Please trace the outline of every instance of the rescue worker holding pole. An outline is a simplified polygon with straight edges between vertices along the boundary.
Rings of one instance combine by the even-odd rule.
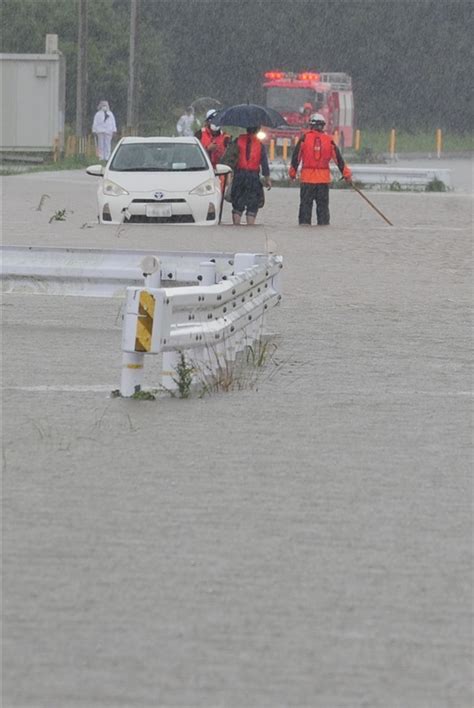
[[[299,225],[311,225],[313,201],[316,202],[317,225],[329,225],[330,221],[329,204],[329,185],[331,181],[331,175],[329,166],[331,159],[336,163],[344,179],[350,183],[352,176],[350,168],[346,165],[341,153],[331,135],[324,133],[325,119],[320,113],[311,114],[309,125],[309,131],[301,136],[293,152],[289,172],[289,176],[292,181],[296,178],[298,168],[301,162],[299,221]]]

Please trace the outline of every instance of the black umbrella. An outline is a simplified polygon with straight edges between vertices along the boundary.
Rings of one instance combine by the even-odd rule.
[[[239,104],[218,111],[212,118],[212,122],[218,125],[226,125],[247,128],[251,127],[264,126],[274,128],[287,125],[285,119],[274,109],[254,104]]]

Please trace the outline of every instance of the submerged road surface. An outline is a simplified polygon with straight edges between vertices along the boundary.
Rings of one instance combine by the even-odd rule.
[[[352,191],[331,193],[332,226],[325,228],[297,228],[298,190],[272,189],[255,228],[140,227],[113,229],[95,226],[94,179],[79,173],[51,173],[4,178],[4,244],[205,250],[273,250],[284,255],[284,300],[270,315],[276,350],[255,384],[243,391],[186,400],[163,398],[154,402],[111,399],[120,377],[120,301],[13,295],[3,297],[3,595],[4,708],[467,708],[471,706],[472,490],[470,332],[472,197],[468,194],[370,194],[395,226],[389,227]],[[48,221],[64,208],[67,221]],[[157,363],[146,366],[151,386]]]

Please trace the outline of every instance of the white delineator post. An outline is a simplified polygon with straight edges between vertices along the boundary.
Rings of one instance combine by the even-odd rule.
[[[131,352],[123,351],[122,356],[122,367],[120,392],[123,397],[129,397],[141,390],[144,376],[144,352]],[[160,261],[157,257],[151,256],[147,256],[142,260],[141,265],[144,278],[144,283],[146,288],[159,288],[161,284]],[[135,333],[130,331],[130,325],[134,326],[134,320],[127,320],[123,332],[123,341],[131,336],[133,337]],[[132,309],[135,311],[135,304]],[[127,301],[127,311],[129,310]]]
[[[138,353],[122,352],[122,369],[120,389],[120,393],[122,397],[129,397],[141,390],[144,372],[144,353]]]

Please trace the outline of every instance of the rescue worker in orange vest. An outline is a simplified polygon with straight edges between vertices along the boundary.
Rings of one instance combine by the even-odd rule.
[[[271,189],[270,173],[266,149],[257,136],[260,126],[247,128],[247,134],[242,134],[237,138],[238,156],[232,183],[231,195],[233,224],[238,226],[245,210],[247,226],[255,224],[258,209],[263,206],[264,198],[263,188],[260,179],[260,169],[262,173],[264,183],[267,189]]]
[[[321,114],[317,113],[310,116],[309,132],[303,134],[294,149],[289,170],[289,176],[292,181],[296,178],[298,167],[301,162],[299,221],[299,225],[311,225],[313,201],[316,202],[317,225],[329,225],[330,220],[329,205],[329,186],[331,179],[329,164],[331,160],[335,161],[343,177],[347,182],[351,182],[352,174],[350,167],[346,165],[341,153],[331,135],[324,133],[325,119]]]
[[[219,163],[224,154],[231,137],[227,134],[222,132],[221,128],[211,122],[213,117],[217,111],[212,109],[207,112],[203,128],[199,130],[194,135],[199,139],[209,156],[214,168]]]

